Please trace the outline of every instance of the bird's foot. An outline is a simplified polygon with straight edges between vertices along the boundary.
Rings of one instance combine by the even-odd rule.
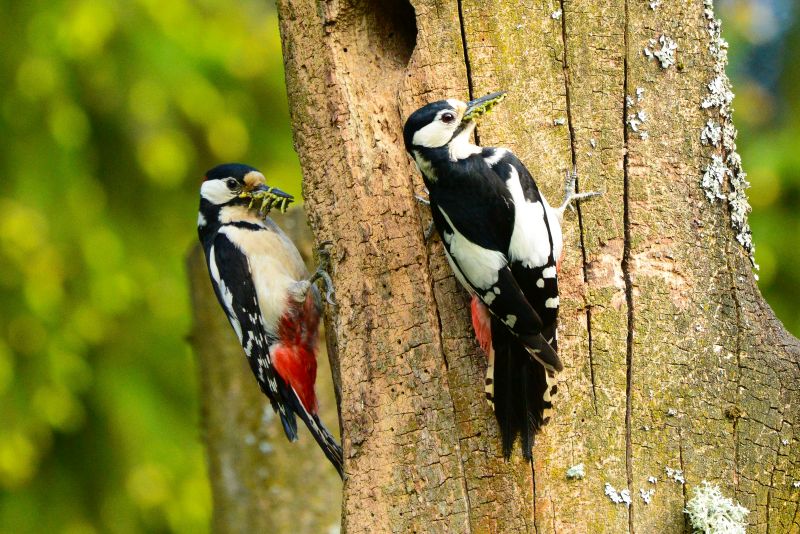
[[[335,292],[334,286],[331,278],[328,272],[330,269],[330,251],[327,247],[333,245],[332,241],[323,241],[316,250],[319,261],[318,267],[314,274],[310,277],[309,282],[312,284],[318,280],[322,280],[325,287],[325,297],[327,302],[331,305],[336,305],[334,300]]]
[[[434,223],[431,221],[426,228],[423,233],[425,243],[427,244],[432,236],[434,229]],[[426,199],[420,195],[415,195],[415,199],[421,204],[430,208],[430,200]]]
[[[566,173],[565,190],[565,195],[563,203],[555,210],[559,213],[559,218],[563,219],[564,212],[568,207],[574,210],[573,203],[603,195],[601,192],[590,192],[578,193],[576,192],[577,182],[577,169],[573,167],[573,170]]]

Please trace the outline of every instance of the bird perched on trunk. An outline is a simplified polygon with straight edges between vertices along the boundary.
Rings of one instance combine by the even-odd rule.
[[[297,441],[296,415],[302,419],[326,456],[343,477],[342,449],[320,420],[315,390],[317,337],[321,313],[320,295],[313,282],[321,278],[327,285],[329,303],[332,295],[332,284],[323,264],[311,278],[294,244],[267,215],[272,207],[284,211],[294,197],[266,185],[264,175],[253,167],[240,164],[224,164],[209,170],[201,186],[198,232],[205,254],[211,280],[217,297],[242,346],[259,385],[280,417],[287,439]],[[324,264],[328,254],[320,253]]]
[[[533,434],[550,420],[553,397],[557,392],[556,375],[564,367],[557,353],[557,315],[559,306],[557,272],[562,250],[561,222],[564,210],[571,201],[589,197],[595,193],[574,194],[574,179],[563,204],[557,209],[551,208],[540,192],[532,176],[519,159],[507,149],[477,147],[470,139],[478,118],[487,113],[505,97],[500,91],[467,103],[454,99],[433,102],[415,111],[404,125],[404,145],[421,172],[428,191],[433,222],[444,244],[445,253],[457,279],[472,294],[471,313],[477,339],[489,359],[485,385],[487,399],[493,405],[502,435],[504,454],[508,457],[518,435],[521,440],[523,455],[530,460]]]

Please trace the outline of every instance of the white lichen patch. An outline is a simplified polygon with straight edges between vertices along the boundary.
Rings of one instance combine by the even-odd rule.
[[[585,478],[585,466],[582,462],[569,468],[566,472],[566,478],[571,479],[579,480]]]
[[[558,126],[565,125],[566,123],[566,119],[564,118],[557,118],[553,120],[553,124],[554,126]]]
[[[653,0],[649,2],[649,6],[651,10],[655,10],[660,6],[661,2],[661,0]]]
[[[651,477],[648,477],[648,482],[652,484],[656,484],[658,480],[657,477],[653,476],[649,476]]]
[[[655,488],[650,488],[652,489],[646,490],[640,487],[640,491],[639,491],[641,499],[646,503],[644,504],[650,504],[650,503],[655,492]]]
[[[632,501],[629,489],[616,490],[610,483],[606,482],[604,490],[605,494],[616,504],[624,504],[629,507]]]
[[[785,438],[781,440],[781,444],[785,446],[788,446],[790,442],[790,440]]]
[[[669,408],[667,411],[667,416],[670,417],[675,417],[678,415],[678,411],[674,408]]]
[[[665,467],[665,472],[668,479],[671,479],[683,485],[685,482],[683,471],[679,469],[673,469],[669,467]]]
[[[551,18],[555,20],[559,20],[562,16],[562,11],[563,10],[559,9],[551,13]]]
[[[792,486],[795,488],[800,488],[800,480],[792,482]]]
[[[749,510],[739,504],[724,496],[718,486],[711,484],[704,480],[701,485],[693,488],[693,497],[687,502],[685,512],[688,516],[694,531],[709,534],[746,534],[746,520]]]
[[[706,168],[702,178],[701,185],[708,199],[713,202],[717,199],[726,199],[726,195],[722,193],[726,179],[731,173],[720,155],[714,154],[711,162]]]
[[[628,111],[626,118],[626,123],[631,131],[639,135],[640,139],[645,140],[649,139],[649,134],[644,129],[644,125],[648,120],[648,115],[646,111],[642,109],[633,109],[642,103],[644,92],[643,88],[637,88],[635,101],[632,96],[626,94],[626,107]]]
[[[728,44],[721,36],[721,22],[714,17],[713,0],[704,0],[704,16],[707,22],[707,30],[710,38],[708,50],[714,62],[714,77],[707,85],[707,93],[699,106],[713,114],[700,133],[702,143],[715,148],[717,152],[710,155],[711,161],[703,171],[701,185],[710,202],[727,201],[730,210],[731,226],[736,233],[736,239],[746,251],[754,268],[759,269],[754,259],[755,248],[752,239],[752,233],[747,219],[751,209],[745,192],[749,186],[736,145],[737,132],[732,119],[732,103],[734,96],[729,79],[726,74]]]
[[[717,147],[719,147],[722,140],[722,127],[711,119],[709,119],[706,124],[701,134],[701,142],[706,145]]]
[[[663,34],[657,39],[650,39],[648,46],[644,48],[643,53],[649,59],[655,59],[659,62],[662,69],[667,69],[676,63],[675,53],[677,50],[677,43],[671,38]]]

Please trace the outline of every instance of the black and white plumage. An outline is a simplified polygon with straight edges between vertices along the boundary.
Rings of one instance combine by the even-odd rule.
[[[521,437],[523,455],[530,460],[533,434],[549,421],[553,395],[557,394],[556,375],[564,367],[557,353],[557,317],[559,304],[557,270],[562,248],[561,217],[570,200],[584,198],[591,195],[571,195],[559,209],[551,208],[540,192],[532,176],[519,159],[507,149],[478,147],[470,141],[477,119],[503,98],[504,93],[495,93],[468,103],[453,99],[430,103],[416,111],[408,118],[404,128],[405,146],[422,174],[428,190],[432,218],[444,245],[446,255],[457,279],[473,295],[472,318],[478,340],[489,358],[486,382],[486,398],[493,404],[502,433],[504,454],[509,455],[516,437]]]
[[[263,174],[248,165],[226,164],[209,170],[201,187],[198,232],[205,254],[211,280],[217,297],[242,346],[259,385],[280,417],[287,439],[297,441],[296,415],[301,418],[325,454],[342,476],[343,472],[341,447],[319,419],[315,392],[317,332],[321,315],[320,295],[307,271],[296,247],[273,221],[251,205],[287,207],[292,197],[276,189],[266,186]],[[320,271],[317,276],[327,277]]]

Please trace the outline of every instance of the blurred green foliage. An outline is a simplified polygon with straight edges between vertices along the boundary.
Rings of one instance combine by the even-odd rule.
[[[292,150],[276,12],[265,0],[199,0],[67,0],[18,2],[0,1],[0,84],[0,165],[3,187],[0,197],[0,403],[0,531],[18,533],[51,531],[68,533],[166,531],[201,532],[209,528],[210,494],[199,436],[195,370],[185,337],[189,329],[189,300],[183,262],[186,251],[196,239],[197,188],[205,170],[222,161],[246,161],[264,170],[272,184],[299,196],[299,165]]]
[[[0,136],[0,170],[4,187],[0,195],[0,413],[0,531],[17,533],[50,531],[71,533],[165,531],[200,532],[208,529],[210,498],[198,433],[195,371],[185,337],[190,325],[183,257],[195,237],[197,190],[202,171],[222,161],[246,161],[265,171],[271,183],[299,196],[301,175],[291,143],[275,9],[265,0],[166,0],[66,0],[18,2],[3,0],[0,21]],[[726,0],[720,11],[731,47],[740,149],[751,180],[752,220],[761,272],[761,288],[789,328],[800,334],[800,264],[797,260],[800,214],[796,208],[800,193],[800,71],[793,67],[791,50],[800,50],[800,31],[796,24],[785,29],[777,82],[768,88],[748,70],[745,59],[759,45],[751,28],[757,0]]]
[[[760,264],[759,285],[764,295],[786,327],[796,335],[800,335],[800,222],[800,122],[800,73],[796,61],[800,46],[800,27],[797,0],[721,0],[716,13],[723,19],[723,35],[730,43],[730,74],[736,95],[734,121],[739,130],[737,144],[752,186],[749,195],[753,210],[750,220],[756,246],[756,261]]]

